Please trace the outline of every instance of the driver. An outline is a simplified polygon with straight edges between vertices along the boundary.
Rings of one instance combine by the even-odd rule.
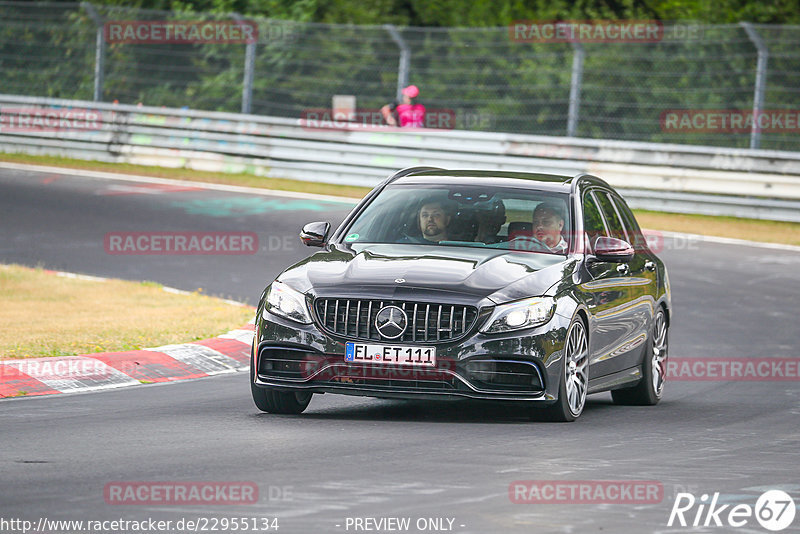
[[[563,237],[562,232],[565,223],[565,219],[562,206],[552,201],[546,201],[537,205],[533,212],[533,218],[532,222],[533,232],[533,236],[549,248],[551,252],[558,253],[564,253],[568,246]]]

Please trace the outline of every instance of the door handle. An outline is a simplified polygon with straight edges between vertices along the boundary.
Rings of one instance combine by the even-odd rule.
[[[647,270],[654,271],[656,270],[656,264],[652,261],[648,261],[645,263],[645,267]]]
[[[628,265],[626,264],[619,264],[616,268],[616,269],[619,274],[624,274],[622,275],[628,274],[629,270]]]

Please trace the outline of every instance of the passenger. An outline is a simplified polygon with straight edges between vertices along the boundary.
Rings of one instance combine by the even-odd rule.
[[[536,206],[533,213],[532,227],[534,237],[548,247],[551,252],[563,254],[567,249],[568,245],[563,237],[562,232],[565,222],[565,217],[563,213],[563,208],[558,204],[554,202],[545,201]]]

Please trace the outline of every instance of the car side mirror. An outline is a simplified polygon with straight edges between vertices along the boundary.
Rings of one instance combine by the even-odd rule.
[[[313,222],[304,225],[300,233],[300,240],[307,246],[311,246],[320,247],[324,246],[327,240],[330,229],[330,224],[327,222]]]
[[[633,248],[627,241],[611,237],[601,236],[596,239],[594,246],[594,254],[598,261],[621,263],[625,263],[632,260],[635,252]]]

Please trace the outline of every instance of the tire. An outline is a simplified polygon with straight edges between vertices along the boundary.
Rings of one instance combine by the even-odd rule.
[[[564,346],[564,365],[558,391],[558,400],[544,409],[539,408],[532,414],[535,419],[557,422],[573,422],[581,415],[585,404],[588,387],[588,339],[585,325],[580,317],[575,317],[569,327]]]
[[[302,413],[310,403],[313,393],[307,392],[282,391],[269,387],[260,387],[255,385],[255,360],[251,352],[250,379],[250,384],[252,397],[255,404],[260,411],[276,414],[291,414],[296,415]]]
[[[613,401],[617,404],[624,405],[656,405],[662,398],[666,377],[668,350],[668,326],[664,310],[659,306],[653,321],[653,331],[642,366],[642,378],[637,385],[631,388],[618,389],[611,392]]]

